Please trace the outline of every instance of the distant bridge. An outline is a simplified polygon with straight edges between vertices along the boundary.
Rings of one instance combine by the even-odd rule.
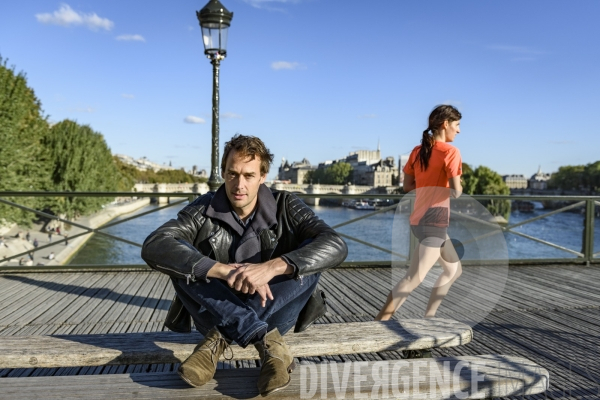
[[[267,183],[267,185],[275,189],[288,191],[293,193],[304,194],[343,194],[350,195],[370,193],[379,188],[370,186],[348,185],[306,184]],[[205,183],[184,183],[172,184],[160,183],[156,184],[136,184],[133,190],[137,192],[156,193],[160,204],[169,202],[169,196],[160,196],[161,193],[191,193],[204,194],[208,192],[210,187]],[[306,199],[306,203],[314,205],[319,205],[319,198]]]
[[[377,187],[367,186],[348,185],[310,184],[296,184],[274,183],[270,185],[273,189],[289,191],[293,193],[312,194],[344,194],[348,195],[359,194],[363,194],[374,190]],[[306,204],[319,205],[320,198],[305,199]]]
[[[171,202],[169,196],[158,196],[162,193],[191,193],[204,194],[208,192],[210,187],[205,183],[179,183],[175,184],[159,183],[153,183],[145,184],[139,183],[134,185],[133,191],[137,192],[152,193],[157,193],[157,197],[159,204],[167,203]]]

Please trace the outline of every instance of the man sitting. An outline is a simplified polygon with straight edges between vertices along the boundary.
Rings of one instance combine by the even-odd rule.
[[[165,223],[147,238],[142,248],[142,258],[153,268],[170,276],[179,300],[191,315],[198,330],[205,335],[190,357],[183,362],[178,371],[183,380],[197,388],[213,378],[219,358],[233,340],[243,348],[252,343],[259,352],[262,365],[257,389],[264,396],[286,387],[290,381],[290,375],[295,365],[289,348],[282,336],[296,325],[299,314],[310,316],[311,310],[304,309],[317,286],[321,272],[343,262],[347,254],[347,246],[336,232],[316,216],[300,199],[288,192],[269,189],[264,185],[273,157],[262,141],[256,137],[236,135],[226,144],[221,164],[221,172],[225,181],[216,192],[208,192],[180,211],[177,218]]]

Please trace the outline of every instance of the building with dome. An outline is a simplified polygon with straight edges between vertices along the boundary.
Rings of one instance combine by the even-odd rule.
[[[529,188],[536,190],[546,190],[548,186],[548,181],[552,175],[549,173],[543,173],[540,165],[538,170],[529,180]]]

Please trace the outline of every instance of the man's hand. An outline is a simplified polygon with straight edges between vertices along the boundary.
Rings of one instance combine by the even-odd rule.
[[[265,308],[266,304],[267,299],[273,300],[274,298],[271,292],[270,288],[268,284],[266,284],[262,286],[257,288],[255,292],[256,293],[261,297],[261,306]]]
[[[281,258],[277,258],[260,264],[250,264],[236,265],[236,270],[228,276],[227,281],[230,287],[242,292],[251,294],[258,293],[261,297],[265,307],[267,298],[273,301],[273,297],[267,283],[275,276],[293,272],[293,267],[289,265]]]

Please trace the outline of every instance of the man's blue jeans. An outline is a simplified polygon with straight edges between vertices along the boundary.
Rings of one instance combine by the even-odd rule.
[[[205,336],[215,325],[225,338],[234,341],[243,347],[247,346],[252,338],[260,331],[265,329],[269,331],[276,327],[282,335],[294,327],[299,314],[315,289],[321,273],[311,275],[305,276],[299,281],[285,275],[281,275],[272,279],[269,284],[274,300],[268,300],[265,307],[261,307],[261,297],[256,293],[252,295],[240,293],[229,287],[226,281],[212,278],[207,282],[203,281],[189,282],[185,279],[172,278],[173,285],[180,299],[193,318],[197,329]]]

